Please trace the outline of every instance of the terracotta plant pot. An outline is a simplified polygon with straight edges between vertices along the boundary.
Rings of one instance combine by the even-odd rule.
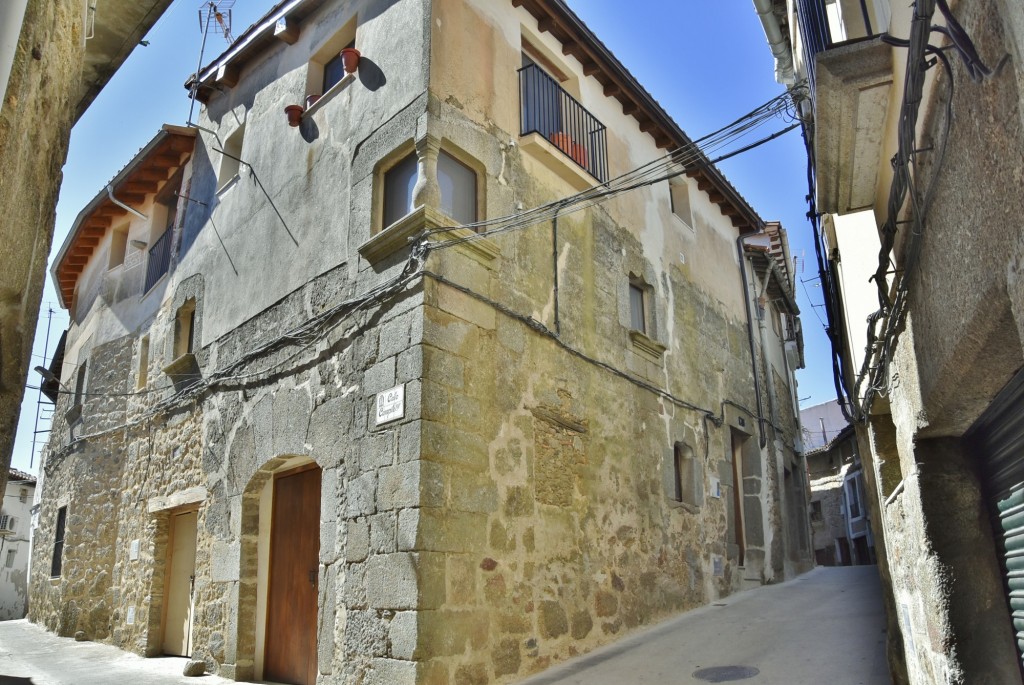
[[[313,106],[320,98],[322,94],[309,94],[306,99],[306,108],[307,110]]]
[[[358,67],[361,54],[356,48],[343,48],[340,53],[343,59],[345,71],[350,74],[355,73]]]
[[[305,110],[302,106],[293,104],[286,106],[284,110],[288,118],[289,127],[298,127],[300,124],[302,115]]]
[[[551,134],[550,139],[552,143],[575,161],[575,162],[586,169],[588,158],[587,152],[584,146],[574,141],[569,134],[561,132]]]

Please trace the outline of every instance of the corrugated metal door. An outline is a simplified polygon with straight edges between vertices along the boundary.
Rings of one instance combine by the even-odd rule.
[[[1024,371],[1020,371],[1000,393],[971,430],[969,437],[979,453],[981,469],[997,540],[1001,543],[1001,553],[1007,597],[1012,616],[1019,658],[1024,654]],[[1024,662],[1020,662],[1021,668],[1024,675]]]

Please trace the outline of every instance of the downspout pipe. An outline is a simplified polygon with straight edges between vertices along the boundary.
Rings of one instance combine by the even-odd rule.
[[[775,68],[776,80],[780,84],[789,86],[795,84],[795,77],[792,53],[788,46],[788,39],[783,35],[779,21],[773,10],[773,0],[752,0],[775,60],[776,64]]]
[[[109,199],[116,205],[126,210],[137,217],[144,220],[148,220],[147,216],[138,211],[117,199],[113,194],[113,189],[112,185],[107,185],[106,188]]]
[[[761,392],[760,381],[760,374],[758,369],[753,329],[753,323],[750,292],[746,268],[746,258],[744,252],[744,235],[740,235],[736,240],[737,254],[739,261],[741,277],[743,285],[744,303],[747,323],[748,339],[756,400],[758,426],[759,432],[759,447],[764,448],[767,443],[767,438]]]

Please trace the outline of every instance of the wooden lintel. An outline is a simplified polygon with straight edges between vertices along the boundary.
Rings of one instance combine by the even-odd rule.
[[[290,45],[294,44],[298,40],[300,29],[298,21],[290,17],[282,17],[276,22],[274,33],[274,37]]]

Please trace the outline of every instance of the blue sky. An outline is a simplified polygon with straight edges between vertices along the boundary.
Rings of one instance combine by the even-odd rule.
[[[785,90],[774,81],[773,61],[751,0],[686,1],[665,0],[568,0],[569,5],[692,138],[697,138],[732,121]],[[60,247],[75,216],[165,123],[185,124],[190,104],[182,84],[197,66],[201,39],[197,0],[175,0],[147,37],[150,46],[137,48],[74,128],[59,200],[53,253]],[[797,288],[806,344],[806,369],[798,372],[799,394],[804,406],[834,399],[830,362],[821,321],[824,317],[809,223],[806,218],[806,156],[798,130],[719,165],[727,177],[764,219],[781,221],[788,231],[793,255],[798,258]],[[27,390],[12,462],[13,467],[30,471],[37,391]],[[32,365],[42,364],[48,307],[54,310],[50,348],[67,324],[67,313],[59,308],[53,285],[47,278]],[[270,0],[236,0],[231,12],[236,36],[271,7]],[[204,62],[219,54],[227,45],[219,35],[210,35]],[[37,386],[38,376],[31,372],[28,385]]]

